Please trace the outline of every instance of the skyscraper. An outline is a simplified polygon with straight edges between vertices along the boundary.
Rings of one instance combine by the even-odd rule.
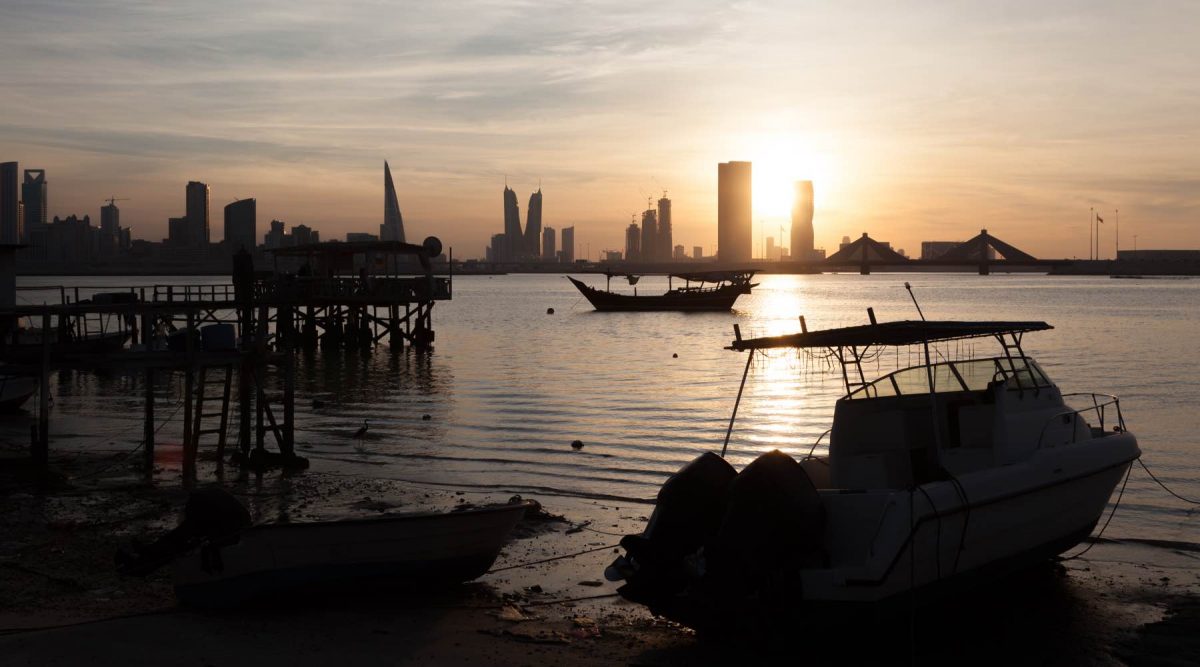
[[[398,204],[398,200],[388,164],[385,160],[385,171],[384,178],[385,198],[384,221],[380,228],[379,238],[383,241],[395,241],[406,242],[405,234],[403,226],[402,217]]]
[[[21,219],[21,213],[18,195],[18,162],[13,162],[0,163],[0,242],[12,244],[18,243],[22,240]]]
[[[44,169],[25,169],[22,187],[22,198],[24,206],[24,226],[22,232],[22,239],[27,241],[32,230],[43,230],[48,223],[48,187]]]
[[[737,161],[718,164],[718,240],[717,257],[720,262],[746,262],[752,258],[752,172],[751,162]]]
[[[505,185],[504,193],[504,208],[505,242],[502,253],[494,257],[494,261],[504,262],[509,261],[514,261],[520,256],[524,243],[522,232],[516,193]]]
[[[561,261],[564,263],[573,263],[575,259],[574,254],[574,227],[563,228],[561,243],[562,247],[561,252]]]
[[[814,204],[813,183],[809,179],[795,182],[795,194],[792,211],[791,234],[791,256],[794,261],[812,261],[814,248],[814,231],[813,224]]]
[[[671,200],[667,199],[664,192],[664,196],[658,201],[658,234],[657,245],[658,255],[657,259],[664,260],[668,260],[672,259],[672,250],[674,246],[672,235],[671,210]]]
[[[115,254],[121,245],[121,234],[119,222],[119,209],[115,204],[113,200],[100,208],[99,253],[105,255]],[[28,182],[28,170],[26,170],[26,179]]]
[[[527,212],[524,249],[523,254],[530,258],[536,259],[539,255],[539,248],[541,237],[542,224],[541,220],[542,210],[542,194],[539,186],[539,190],[531,195]]]
[[[248,252],[253,252],[256,246],[257,237],[256,224],[256,202],[254,198],[233,201],[224,207],[224,241],[227,251],[231,253],[244,249]]]
[[[632,223],[626,228],[625,251],[625,259],[631,261],[637,261],[641,259],[640,229],[636,223]]]
[[[556,252],[556,240],[555,229],[550,227],[544,227],[542,234],[542,246],[541,257],[543,261],[554,261]]]
[[[655,261],[658,257],[658,251],[657,242],[658,238],[657,219],[656,213],[654,209],[647,209],[642,213],[641,228],[641,241],[640,256],[645,261]]]
[[[210,240],[210,209],[209,205],[210,193],[209,185],[201,182],[191,181],[186,186],[186,217],[188,221],[189,235],[189,245],[200,248],[206,247]]]

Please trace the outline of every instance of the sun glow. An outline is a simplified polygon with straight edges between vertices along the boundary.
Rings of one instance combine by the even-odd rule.
[[[753,164],[753,214],[756,220],[764,218],[790,218],[796,180],[813,180],[816,201],[819,206],[824,196],[835,186],[836,172],[834,161],[830,153],[819,147],[820,142],[807,140],[796,137],[773,137],[761,137],[753,143],[754,148],[748,158]]]

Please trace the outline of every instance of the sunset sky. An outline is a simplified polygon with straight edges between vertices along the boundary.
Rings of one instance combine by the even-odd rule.
[[[921,240],[964,240],[982,229],[1039,256],[1087,256],[1089,206],[1105,215],[1103,254],[1113,252],[1113,210],[1120,208],[1121,247],[1158,248],[1200,247],[1200,2],[1174,2],[624,2],[227,2],[0,0],[0,160],[48,170],[50,215],[97,214],[103,199],[114,195],[136,238],[162,239],[168,217],[183,215],[186,180],[211,184],[213,240],[221,236],[221,207],[236,198],[257,197],[260,238],[271,218],[314,226],[328,239],[353,231],[376,232],[383,215],[382,161],[390,161],[410,241],[436,234],[462,258],[481,256],[490,235],[502,231],[502,189],[506,178],[524,207],[539,181],[545,194],[543,224],[560,229],[574,224],[580,249],[620,249],[631,216],[665,189],[674,202],[675,243],[716,247],[716,163],[733,159],[755,162],[755,224],[787,235],[790,180],[815,180],[817,245],[834,249],[842,236],[868,233],[916,255]]]

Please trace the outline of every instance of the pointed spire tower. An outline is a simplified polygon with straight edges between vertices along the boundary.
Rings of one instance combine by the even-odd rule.
[[[388,164],[385,160],[384,186],[385,190],[385,202],[384,221],[380,228],[380,240],[405,242],[406,240],[396,192]]]

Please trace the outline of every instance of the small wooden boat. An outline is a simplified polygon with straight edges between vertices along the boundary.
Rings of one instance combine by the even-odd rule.
[[[0,374],[0,412],[12,412],[17,410],[39,389],[39,379],[35,377],[4,374]]]
[[[756,284],[750,283],[755,271],[713,271],[705,272],[670,274],[669,279],[679,278],[685,280],[685,287],[670,287],[666,293],[658,295],[625,294],[594,288],[576,279],[567,277],[597,311],[726,311],[731,309],[739,296],[749,293]],[[636,284],[638,276],[629,276],[630,284]],[[614,274],[605,274],[609,282]]]
[[[175,594],[182,604],[201,606],[230,606],[258,598],[295,591],[340,590],[379,585],[426,586],[463,583],[484,574],[491,566],[512,529],[534,503],[529,500],[457,511],[400,515],[358,520],[249,526],[225,538],[209,539],[174,561]]]

